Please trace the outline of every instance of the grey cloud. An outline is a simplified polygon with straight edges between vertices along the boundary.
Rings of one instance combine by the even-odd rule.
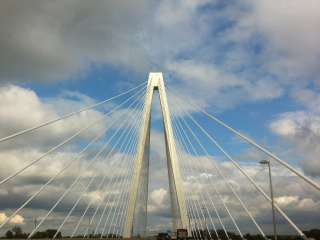
[[[122,3],[115,1],[77,1],[70,1],[62,4],[56,1],[43,1],[33,0],[28,2],[12,1],[2,1],[0,11],[1,32],[0,37],[1,54],[0,63],[1,81],[15,80],[28,81],[36,80],[40,81],[59,80],[82,75],[88,68],[88,64],[96,62],[115,65],[124,65],[140,69],[146,64],[144,50],[140,43],[139,34],[143,28],[143,19],[148,13],[146,9],[149,3],[145,1],[126,1]]]

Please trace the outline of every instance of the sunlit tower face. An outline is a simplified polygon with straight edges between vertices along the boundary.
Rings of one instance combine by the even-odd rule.
[[[189,229],[189,220],[188,220],[184,193],[182,187],[182,182],[174,138],[166,92],[162,73],[150,73],[149,76],[148,85],[146,94],[143,121],[143,125],[140,133],[140,137],[135,164],[134,175],[130,192],[129,206],[123,235],[126,239],[132,236],[134,215],[137,204],[139,189],[142,185],[142,182],[147,184],[149,172],[149,157],[150,135],[151,107],[153,95],[155,90],[159,91],[160,102],[163,119],[164,130],[167,159],[170,192],[173,221],[173,229],[181,228],[185,229]],[[148,204],[146,200],[144,204]]]

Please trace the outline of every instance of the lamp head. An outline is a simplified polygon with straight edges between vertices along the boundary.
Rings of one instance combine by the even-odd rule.
[[[271,163],[267,160],[262,160],[258,163],[263,164],[268,164]]]

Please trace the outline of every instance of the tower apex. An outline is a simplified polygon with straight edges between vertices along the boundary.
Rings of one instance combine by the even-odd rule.
[[[160,85],[164,85],[163,74],[162,72],[150,72],[149,75],[148,81],[148,85],[149,85],[154,88],[158,88]]]

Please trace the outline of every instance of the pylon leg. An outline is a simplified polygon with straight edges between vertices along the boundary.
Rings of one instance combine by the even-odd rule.
[[[170,193],[173,218],[173,225],[174,229],[179,228],[189,229],[187,212],[183,189],[182,188],[182,182],[178,160],[172,127],[168,103],[162,73],[150,73],[149,77],[144,109],[143,120],[137,152],[134,169],[134,176],[130,191],[130,195],[126,221],[123,234],[124,239],[132,237],[135,210],[137,205],[137,197],[139,190],[143,168],[145,164],[149,165],[150,128],[151,116],[151,110],[153,94],[155,90],[159,91],[160,102],[163,118],[163,122],[165,134],[165,140],[168,170]]]

